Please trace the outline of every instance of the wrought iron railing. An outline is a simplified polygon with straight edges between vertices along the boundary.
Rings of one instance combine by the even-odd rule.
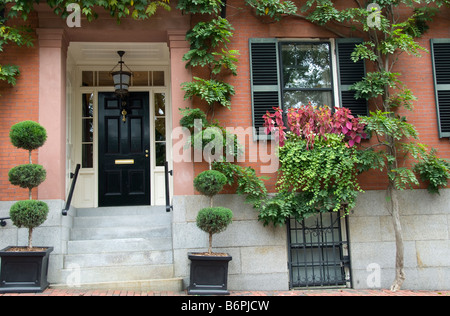
[[[5,227],[7,224],[6,220],[8,220],[11,218],[9,217],[3,217],[5,218],[0,218],[0,227]]]
[[[76,168],[74,173],[71,173],[72,182],[68,197],[65,208],[62,210],[62,214],[63,216],[67,216],[68,212],[70,209],[72,199],[76,184],[80,168],[81,168],[81,165],[77,163]]]
[[[167,160],[164,165],[165,171],[165,184],[166,202],[166,212],[171,212],[169,211],[173,210],[173,205],[171,205],[170,200],[170,188],[169,175],[172,176],[173,176],[173,170],[170,170],[169,172],[169,166]]]

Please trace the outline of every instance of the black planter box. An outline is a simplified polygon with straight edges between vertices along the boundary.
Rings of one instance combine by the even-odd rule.
[[[190,273],[190,284],[188,290],[188,295],[228,295],[230,294],[227,289],[228,273],[228,263],[232,260],[232,256],[208,256],[191,253],[187,255],[191,262]]]
[[[41,248],[46,248],[46,250],[37,252],[31,251],[16,252],[6,251],[9,249],[15,247],[8,247],[0,251],[1,264],[0,279],[0,293],[32,293],[43,292],[49,285],[47,279],[49,256],[53,249],[53,247],[38,247]]]

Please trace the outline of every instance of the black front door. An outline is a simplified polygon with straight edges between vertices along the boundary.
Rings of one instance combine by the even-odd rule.
[[[149,92],[135,92],[128,95],[122,102],[112,93],[99,93],[98,100],[99,110],[99,206],[150,205],[150,163]]]

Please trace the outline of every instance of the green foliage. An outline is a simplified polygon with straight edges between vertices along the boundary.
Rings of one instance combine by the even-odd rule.
[[[357,166],[360,162],[359,157],[356,153],[356,148],[348,148],[343,141],[343,135],[327,134],[325,138],[317,139],[313,148],[307,148],[307,141],[297,136],[288,137],[284,146],[279,149],[281,167],[279,173],[277,184],[278,194],[273,198],[263,203],[259,217],[264,223],[284,224],[287,218],[292,217],[300,219],[317,212],[323,212],[344,210],[346,213],[355,206],[358,193],[362,192],[357,181]]]
[[[406,117],[395,117],[393,112],[383,112],[379,110],[374,112],[370,112],[370,117],[362,117],[361,120],[366,126],[368,132],[372,134],[372,132],[381,137],[385,136],[389,136],[398,141],[405,138],[409,138],[418,139],[418,135],[417,131],[414,126],[406,121]]]
[[[268,16],[276,21],[280,21],[284,15],[291,15],[297,13],[297,8],[294,2],[290,1],[284,1],[282,2],[278,0],[246,0],[246,4],[256,10],[256,14],[259,16]]]
[[[190,44],[191,49],[214,49],[223,44],[226,49],[226,44],[230,42],[230,39],[233,35],[232,31],[234,30],[228,20],[220,17],[215,18],[210,21],[202,22],[197,23],[192,29],[187,32],[186,37]]]
[[[219,0],[179,0],[177,5],[177,9],[181,10],[187,13],[196,14],[218,14],[223,6],[222,2]]]
[[[307,146],[306,141],[294,136],[288,139],[284,147],[280,148],[279,153],[281,166],[280,173],[277,183],[277,187],[280,192],[310,192],[312,196],[307,205],[314,209],[322,211],[337,211],[344,207],[347,210],[352,208],[355,204],[357,194],[361,191],[356,178],[355,166],[359,161],[354,148],[348,148],[343,142],[343,137],[335,134],[328,134],[326,139],[317,140],[315,147],[307,151]]]
[[[202,151],[205,157],[209,156],[211,162],[214,160],[222,161],[224,159],[233,159],[239,157],[242,153],[242,146],[239,144],[237,135],[227,132],[223,127],[218,124],[211,124],[200,130],[195,130],[191,137],[190,142],[191,145],[195,150]]]
[[[15,85],[16,83],[16,79],[20,73],[19,67],[15,65],[0,65],[0,80],[5,81],[11,85]]]
[[[429,193],[435,194],[439,194],[439,189],[447,186],[450,175],[450,165],[449,161],[442,159],[437,157],[435,148],[430,151],[430,152],[423,155],[422,160],[417,163],[414,168],[414,171],[419,174],[421,180],[429,185],[427,187]]]
[[[10,138],[11,142],[15,147],[31,151],[40,148],[45,142],[47,138],[47,134],[45,128],[40,125],[40,124],[33,121],[23,121],[12,126],[10,132]]]
[[[60,15],[64,18],[69,14],[66,10],[67,5],[71,3],[78,3],[81,8],[81,13],[87,17],[88,21],[92,21],[98,17],[96,10],[98,8],[102,8],[119,21],[123,18],[130,16],[134,19],[146,19],[156,14],[158,7],[168,11],[171,10],[168,0],[157,1],[139,0],[89,0],[77,1],[69,0],[47,0],[47,5],[51,8],[55,14]],[[14,3],[9,12],[8,17],[20,17],[27,20],[29,14],[34,8],[34,3],[41,2],[38,0],[31,1],[27,0],[6,0],[6,3]]]
[[[227,179],[224,174],[218,171],[214,170],[208,170],[203,172],[196,176],[194,180],[194,187],[196,190],[204,195],[211,197],[217,194],[222,190],[226,183]]]
[[[11,43],[20,46],[25,46],[29,47],[33,46],[33,39],[31,35],[31,31],[28,27],[22,26],[9,26],[5,25],[5,20],[0,21],[0,55],[3,51],[3,47],[7,44]],[[11,85],[15,85],[17,77],[20,73],[18,65],[0,65],[0,80],[5,81]]]
[[[46,177],[46,172],[43,166],[35,164],[27,164],[25,165],[20,165],[13,168],[9,172],[9,180],[11,184],[18,186],[22,188],[32,189],[38,186],[45,181]]]
[[[183,60],[187,62],[185,67],[197,67],[195,66],[208,67],[211,71],[211,75],[217,75],[225,70],[230,71],[232,75],[237,76],[237,56],[240,53],[236,50],[227,50],[227,45],[233,35],[232,31],[234,30],[230,23],[224,18],[219,17],[208,22],[200,22],[187,32],[186,38],[190,43],[190,51],[184,55]]]
[[[33,200],[26,200],[17,202],[11,207],[10,212],[10,216],[12,221],[14,225],[20,228],[23,227],[27,228],[32,229],[39,226],[44,223],[47,218],[49,210],[48,206],[45,202]]]
[[[199,211],[196,219],[196,223],[199,228],[205,232],[211,234],[216,234],[224,231],[232,222],[233,214],[231,210],[227,208],[221,207],[212,207],[210,208],[205,208]]]
[[[206,114],[200,109],[193,109],[188,108],[184,109],[179,109],[181,113],[183,116],[180,120],[180,124],[181,126],[191,130],[196,126],[195,124],[201,123],[201,126],[207,126],[208,124],[206,117]],[[197,122],[195,121],[198,120]]]
[[[226,176],[228,185],[232,186],[237,183],[236,194],[247,196],[246,197],[246,203],[252,204],[258,210],[267,197],[267,190],[263,181],[270,179],[267,177],[258,177],[254,169],[250,167],[245,167],[227,162],[215,162],[213,165],[214,170],[218,170]]]
[[[194,77],[195,81],[191,82],[186,82],[182,84],[182,88],[185,92],[185,99],[191,99],[194,97],[198,97],[203,100],[207,102],[210,107],[217,103],[231,110],[231,98],[235,93],[234,87],[231,85],[224,82],[211,79],[210,80],[206,80],[198,77]]]
[[[237,56],[240,53],[236,50],[227,50],[227,45],[233,35],[232,31],[234,30],[228,20],[218,17],[209,21],[197,23],[191,30],[187,32],[186,37],[190,44],[190,51],[183,56],[183,61],[186,61],[186,67],[206,67],[210,71],[208,79],[194,77],[195,81],[182,83],[182,88],[185,92],[185,99],[189,99],[196,97],[207,102],[211,109],[212,117],[214,114],[214,106],[218,104],[229,109],[231,108],[231,98],[235,93],[233,86],[224,82],[223,80],[218,80],[218,76],[228,72],[235,76],[237,75]]]

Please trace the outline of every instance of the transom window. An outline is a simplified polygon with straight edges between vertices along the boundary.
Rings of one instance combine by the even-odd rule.
[[[159,87],[165,86],[165,71],[133,71],[133,75],[131,78],[131,82],[130,86],[151,87]],[[82,81],[81,85],[84,87],[104,87],[113,86],[113,81],[111,75],[109,71],[82,71]]]

